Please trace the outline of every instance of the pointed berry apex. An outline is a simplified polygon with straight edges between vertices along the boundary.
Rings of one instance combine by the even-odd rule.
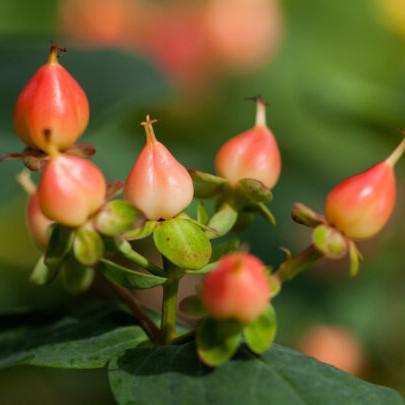
[[[402,141],[390,155],[386,160],[386,163],[392,167],[395,167],[396,164],[402,156],[405,151],[405,137]]]
[[[213,318],[220,319],[232,319],[247,323],[255,320],[262,314],[268,304],[271,294],[268,279],[265,272],[265,266],[258,258],[245,252],[236,252],[223,257],[214,270],[207,274],[203,281],[201,292],[201,299],[206,309]]]
[[[24,87],[17,100],[14,113],[14,125],[18,136],[27,146],[47,152],[47,143],[43,132],[49,130],[53,135],[53,142],[57,150],[65,150],[73,145],[86,128],[89,120],[89,106],[87,98],[82,88],[64,67],[58,63],[58,53],[64,49],[54,45],[51,50],[48,62],[39,69]]]
[[[227,179],[232,184],[236,184],[240,179],[249,178],[261,181],[267,188],[273,188],[277,182],[281,171],[281,158],[276,139],[266,125],[266,104],[262,97],[256,97],[257,104],[256,123],[253,128],[229,140],[221,147],[216,156],[215,163],[216,171],[218,175]]]
[[[333,225],[347,236],[353,239],[367,239],[375,235],[382,229],[389,219],[394,209],[396,196],[396,186],[393,168],[387,161],[383,161],[364,172],[346,179],[335,187],[329,194],[326,201],[326,217],[328,222]]]
[[[51,159],[45,166],[38,190],[39,200],[41,209],[48,218],[66,226],[76,227],[85,223],[91,215],[95,213],[105,202],[106,190],[106,183],[103,175],[96,165],[87,160],[73,156],[60,154],[56,157]]]
[[[147,138],[147,142],[143,149],[137,158],[131,171],[126,181],[124,190],[125,198],[134,206],[144,213],[147,218],[152,220],[167,219],[174,217],[182,211],[191,203],[194,194],[192,179],[186,168],[179,163],[165,146],[156,139],[153,129],[153,124],[157,120],[150,120],[149,115],[145,122],[141,124],[145,127]]]

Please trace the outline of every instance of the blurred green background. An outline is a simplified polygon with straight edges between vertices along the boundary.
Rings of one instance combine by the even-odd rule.
[[[83,86],[89,96],[92,112],[91,125],[82,140],[97,145],[96,161],[110,179],[124,179],[145,139],[139,123],[147,112],[158,118],[157,135],[185,166],[212,172],[215,151],[225,140],[250,127],[254,119],[254,104],[243,101],[246,96],[261,94],[271,102],[267,119],[278,140],[283,158],[282,176],[274,191],[272,207],[278,222],[275,230],[259,219],[242,237],[263,260],[276,266],[283,258],[282,245],[296,252],[308,245],[309,232],[290,221],[289,214],[292,204],[298,200],[321,212],[326,192],[343,178],[363,170],[386,157],[401,139],[400,128],[405,127],[405,6],[398,0],[342,0],[338,2],[319,0],[286,0],[272,3],[273,10],[279,10],[278,20],[268,20],[279,28],[270,50],[248,67],[229,64],[226,56],[206,54],[190,64],[184,62],[200,45],[191,34],[185,47],[194,51],[181,56],[178,70],[175,57],[169,66],[159,52],[182,53],[175,46],[187,36],[188,29],[178,30],[173,43],[168,39],[171,31],[177,29],[174,23],[161,38],[158,46],[141,46],[154,34],[151,29],[134,38],[137,25],[154,20],[153,12],[134,15],[133,30],[125,30],[123,37],[85,36],[98,22],[101,30],[114,24],[98,15],[98,6],[90,8],[95,21],[75,19],[76,25],[67,25],[66,13],[74,13],[73,5],[61,14],[62,0],[0,0],[0,153],[22,150],[22,146],[13,133],[12,113],[16,97],[26,82],[46,59],[50,41],[62,42],[69,49],[61,62]],[[359,246],[366,257],[360,274],[355,280],[349,278],[346,261],[321,263],[299,279],[287,285],[275,302],[279,317],[278,343],[296,347],[310,328],[320,324],[343,326],[361,345],[362,366],[359,375],[374,382],[391,386],[405,394],[405,261],[404,253],[405,221],[405,161],[398,164],[398,201],[394,217],[378,238]],[[0,313],[19,308],[51,306],[80,299],[66,294],[59,285],[40,288],[28,284],[29,273],[39,253],[27,233],[24,222],[25,195],[14,179],[21,168],[20,161],[0,164]],[[104,371],[71,371],[18,368],[0,372],[0,403],[5,404],[64,404],[113,403]],[[165,7],[190,8],[190,1],[144,1],[142,6]],[[249,27],[244,25],[234,40],[241,41]],[[204,8],[206,1],[195,1],[195,7]],[[189,17],[180,13],[179,24]],[[228,23],[225,13],[224,26]]]

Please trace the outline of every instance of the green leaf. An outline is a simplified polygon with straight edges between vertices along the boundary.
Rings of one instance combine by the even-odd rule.
[[[198,355],[205,364],[209,366],[217,366],[223,364],[231,358],[237,350],[239,346],[241,338],[242,326],[238,321],[219,321],[209,318],[207,318],[200,321],[197,330],[197,335],[196,339]]]
[[[41,256],[35,266],[30,276],[30,281],[35,284],[41,286],[45,285],[49,283],[54,280],[58,273],[61,267],[55,267],[52,269],[45,264],[45,257]]]
[[[273,343],[277,330],[277,323],[276,314],[273,306],[269,305],[264,313],[256,320],[252,322],[245,327],[243,331],[248,347],[254,352],[258,354],[264,353],[270,348]]]
[[[149,289],[163,284],[166,282],[166,278],[157,276],[155,275],[141,272],[124,267],[106,259],[102,259],[97,266],[97,270],[103,273],[108,280],[120,286],[131,289]]]
[[[236,186],[236,191],[240,194],[246,199],[250,202],[259,203],[261,202],[266,203],[272,201],[272,193],[270,189],[266,187],[263,183],[257,180],[253,179],[246,178],[239,181]]]
[[[211,174],[199,171],[193,170],[188,170],[193,180],[194,184],[194,193],[195,197],[200,198],[208,198],[213,196],[221,191],[223,187],[227,182],[225,179]]]
[[[350,267],[350,273],[352,277],[354,277],[358,274],[360,266],[360,262],[364,259],[361,253],[358,249],[356,245],[353,241],[350,241],[349,244]]]
[[[141,221],[145,221],[141,213],[127,201],[121,200],[112,200],[107,203],[97,215],[94,220],[95,228],[101,233],[108,236],[116,236],[135,227],[136,223]]]
[[[207,225],[207,226],[214,231],[206,231],[206,235],[211,239],[217,238],[222,236],[229,232],[235,224],[238,217],[238,213],[229,203],[224,203],[216,213],[212,216]]]
[[[98,233],[92,229],[80,228],[76,233],[73,244],[73,249],[74,255],[78,262],[86,266],[92,267],[100,260],[103,255],[104,251],[104,246],[103,241]]]
[[[156,227],[158,226],[159,222],[152,220],[147,220],[143,226],[129,231],[123,234],[122,236],[124,239],[132,241],[133,240],[138,240],[143,239],[151,235]]]
[[[205,266],[208,262],[211,256],[211,244],[200,227],[191,222],[186,219],[174,218],[160,223],[158,227],[154,230],[153,236],[155,244],[160,253],[177,266],[186,269],[199,269]]]
[[[197,221],[204,225],[207,225],[209,220],[209,216],[204,204],[201,200],[200,200],[197,207]]]
[[[111,358],[125,352],[129,348],[133,348],[148,338],[139,326],[135,325],[133,317],[119,309],[114,305],[95,304],[66,314],[57,312],[43,312],[8,315],[0,315],[0,323],[2,327],[0,334],[0,369],[22,364],[39,366],[80,369],[85,368],[103,368]]]
[[[70,257],[64,261],[61,267],[62,269],[63,280],[66,290],[72,294],[79,294],[87,290],[91,285],[94,279],[95,274],[94,269],[86,267],[79,263],[72,257]]]
[[[241,348],[236,356],[230,361],[214,369],[204,366],[198,359],[194,342],[183,345],[149,348],[138,347],[113,360],[109,366],[109,378],[113,394],[119,405],[130,404],[144,405],[153,404],[175,405],[180,404],[207,405],[251,405],[273,404],[298,405],[306,404],[311,405],[403,405],[404,401],[398,393],[391,389],[366,382],[297,352],[274,344],[270,350],[260,356],[253,354],[246,348]]]
[[[74,230],[59,224],[54,224],[51,229],[51,233],[47,250],[45,257],[45,263],[51,270],[55,270],[59,267],[63,260],[65,256],[69,253],[72,248],[74,238],[75,234]]]
[[[341,258],[345,256],[347,252],[347,242],[341,233],[334,229],[326,225],[318,225],[314,230],[312,235],[312,239],[313,243],[317,249],[330,259],[337,259]]]

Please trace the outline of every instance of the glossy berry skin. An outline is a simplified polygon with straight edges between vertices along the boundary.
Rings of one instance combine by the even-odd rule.
[[[45,134],[48,133],[51,137],[52,143],[55,148],[62,151],[72,146],[86,128],[89,120],[89,106],[87,98],[81,87],[65,68],[58,63],[56,55],[57,49],[53,49],[48,62],[39,69],[25,86],[17,100],[14,113],[14,125],[18,136],[29,147],[47,152],[48,140]]]
[[[36,243],[41,250],[46,250],[48,244],[49,236],[49,227],[53,222],[44,215],[41,210],[39,204],[39,200],[38,195],[39,194],[35,193],[30,196],[27,207],[26,218],[28,227],[33,238]]]
[[[247,323],[253,321],[262,314],[268,304],[270,297],[270,291],[269,282],[265,272],[263,263],[256,257],[244,252],[238,252],[223,257],[220,261],[215,269],[209,273],[204,279],[201,291],[201,298],[204,305],[211,316],[217,319],[232,319]]]
[[[124,192],[126,199],[133,205],[145,214],[147,218],[152,220],[167,219],[174,217],[182,211],[191,203],[194,194],[192,179],[185,167],[180,164],[163,144],[156,140],[151,125],[154,122],[149,120],[145,123],[148,136],[147,143],[136,160],[132,169],[126,181]]]
[[[96,165],[87,160],[73,156],[67,155],[59,155],[52,158],[45,166],[38,190],[39,201],[42,212],[50,219],[67,226],[76,227],[85,223],[91,215],[95,213],[104,203],[106,194],[106,183],[103,175]]]
[[[231,139],[222,146],[216,155],[215,164],[216,171],[218,175],[227,179],[232,184],[236,184],[240,179],[249,178],[261,181],[267,188],[273,188],[279,177],[281,169],[281,158],[277,143],[272,133],[267,127],[265,121],[265,106],[259,98],[258,105],[258,112],[256,126],[249,130]]]
[[[357,175],[350,177],[339,184],[328,194],[326,202],[326,219],[339,230],[352,239],[366,239],[372,237],[382,229],[389,219],[394,208],[396,195],[396,190],[395,177],[393,167],[384,161]]]

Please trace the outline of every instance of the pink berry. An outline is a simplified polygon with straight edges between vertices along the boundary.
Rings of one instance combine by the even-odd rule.
[[[326,217],[329,222],[349,237],[355,239],[366,239],[372,237],[382,229],[389,219],[394,209],[396,196],[396,184],[394,170],[395,164],[405,150],[405,139],[390,156],[390,157],[360,174],[350,177],[339,184],[328,194],[326,202]]]
[[[49,227],[53,222],[44,215],[40,208],[38,194],[34,192],[30,197],[28,202],[26,215],[27,223],[28,227],[33,238],[36,243],[41,250],[46,250],[48,244],[49,238]]]
[[[231,139],[222,146],[217,154],[215,162],[216,172],[233,184],[244,178],[249,178],[261,181],[266,186],[270,188],[274,187],[279,177],[281,169],[281,159],[277,143],[272,133],[268,128],[266,124],[266,108],[264,100],[260,96],[257,100],[257,110],[256,123],[255,127]]]
[[[55,155],[45,166],[38,190],[39,201],[41,209],[48,218],[62,224],[69,226],[76,227],[81,225],[104,204],[106,192],[106,183],[103,175],[96,165],[89,161],[78,157],[67,155]]]
[[[137,208],[143,212],[147,218],[152,220],[172,218],[185,209],[191,202],[193,198],[193,185],[191,177],[185,167],[180,164],[163,144],[158,141],[154,134],[152,124],[156,121],[150,120],[149,116],[144,124],[147,135],[147,142],[137,159],[126,181],[124,192],[127,200]]]
[[[14,115],[14,125],[18,136],[27,146],[47,152],[48,143],[43,133],[53,133],[52,143],[57,150],[64,150],[70,147],[87,128],[89,117],[89,107],[87,98],[81,87],[65,68],[58,63],[57,53],[59,49],[57,46],[52,46],[48,62],[39,69],[26,85],[17,99]]]
[[[241,252],[237,252],[223,257],[214,270],[207,274],[203,282],[201,293],[201,297],[204,305],[211,316],[218,319],[234,319],[243,322],[249,322],[253,321],[262,314],[268,304],[270,297],[270,291],[269,282],[264,269],[264,264],[256,257],[247,253]]]

